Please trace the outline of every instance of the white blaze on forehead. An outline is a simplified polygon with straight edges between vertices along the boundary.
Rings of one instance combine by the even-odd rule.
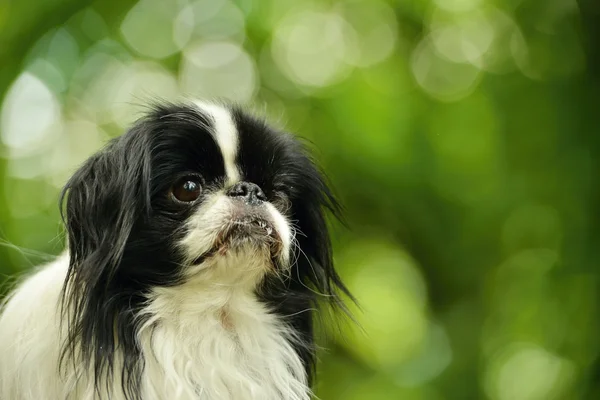
[[[215,139],[221,151],[224,161],[224,165],[227,179],[226,184],[231,185],[241,180],[239,169],[235,162],[238,150],[238,132],[230,111],[226,108],[222,106],[214,104],[199,102],[195,103],[208,117],[212,119]]]

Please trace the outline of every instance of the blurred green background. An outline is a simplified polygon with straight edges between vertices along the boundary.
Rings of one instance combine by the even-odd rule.
[[[596,0],[365,0],[334,1],[260,0],[97,0],[1,0],[0,5],[0,275],[4,282],[62,250],[63,240],[57,205],[58,190],[75,168],[109,138],[121,134],[142,111],[147,98],[224,97],[249,105],[275,122],[311,140],[345,207],[350,230],[334,225],[337,266],[364,308],[355,314],[363,329],[348,323],[327,326],[316,393],[322,400],[456,399],[531,400],[600,398],[598,257],[600,252],[599,178],[600,146],[600,3]]]

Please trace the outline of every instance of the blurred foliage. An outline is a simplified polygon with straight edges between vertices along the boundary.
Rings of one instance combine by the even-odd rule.
[[[0,271],[6,281],[62,250],[63,242],[56,199],[61,186],[77,165],[139,116],[146,99],[221,96],[249,105],[287,128],[311,140],[345,207],[350,230],[335,225],[336,263],[364,309],[354,312],[363,329],[346,322],[337,327],[327,326],[316,394],[324,400],[445,399],[535,400],[600,398],[598,259],[600,255],[599,179],[600,7],[597,0],[363,0],[334,1],[260,0],[44,0],[4,0],[0,5]]]

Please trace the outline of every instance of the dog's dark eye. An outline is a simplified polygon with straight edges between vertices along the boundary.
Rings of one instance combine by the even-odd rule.
[[[200,179],[196,177],[187,177],[180,180],[172,187],[171,192],[173,197],[177,200],[181,202],[192,202],[196,200],[200,195],[202,191],[202,188]]]

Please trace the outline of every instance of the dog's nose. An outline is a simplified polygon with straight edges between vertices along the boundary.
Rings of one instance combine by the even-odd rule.
[[[247,182],[242,181],[235,184],[227,190],[226,194],[231,197],[238,198],[243,201],[250,205],[258,205],[267,200],[265,195],[261,188],[257,185],[253,183]]]

